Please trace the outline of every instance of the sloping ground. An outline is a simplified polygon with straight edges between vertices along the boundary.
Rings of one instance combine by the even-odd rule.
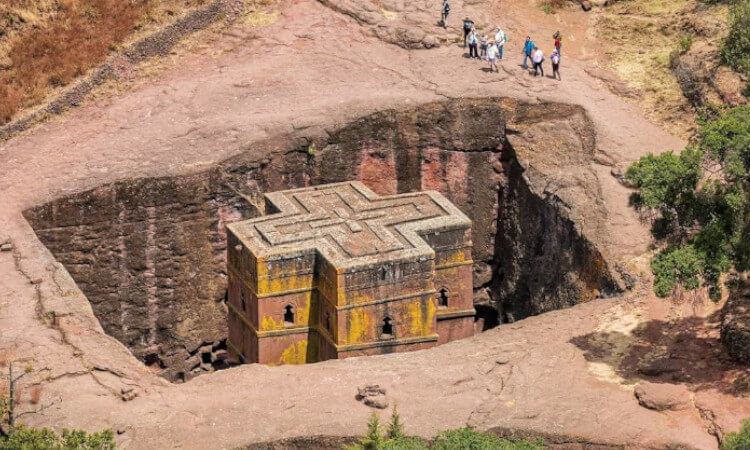
[[[676,135],[688,137],[695,131],[696,108],[711,104],[737,105],[747,101],[741,92],[744,86],[739,75],[721,64],[718,56],[721,40],[727,33],[728,8],[724,2],[705,2],[701,0],[666,0],[662,1],[634,0],[635,1],[612,2],[609,6],[590,11],[595,22],[593,37],[600,44],[596,59],[602,66],[611,69],[631,90],[625,94],[636,98],[652,120],[662,125]]]
[[[715,448],[718,436],[737,428],[740,419],[750,414],[750,400],[735,397],[721,388],[742,370],[729,366],[716,384],[697,384],[690,400],[696,406],[682,411],[654,412],[639,405],[615,358],[596,360],[577,338],[616,331],[625,335],[654,321],[678,320],[689,312],[649,298],[645,287],[629,297],[596,301],[503,326],[473,338],[422,352],[329,362],[301,367],[244,366],[211,374],[174,386],[148,371],[126,348],[103,332],[86,298],[39,241],[21,211],[57,197],[122,179],[194,172],[236,154],[261,165],[268,154],[295,145],[302,146],[353,119],[380,110],[460,97],[509,97],[532,103],[555,102],[579,105],[588,113],[596,143],[581,178],[556,163],[554,141],[538,157],[538,166],[556,182],[538,185],[540,192],[566,202],[582,232],[598,246],[606,260],[635,272],[647,266],[635,258],[648,250],[648,229],[627,206],[628,191],[610,174],[613,168],[649,152],[681,147],[685,144],[647,121],[640,109],[613,96],[573,58],[564,66],[564,82],[533,78],[517,67],[521,60],[505,60],[499,74],[486,73],[483,65],[460,57],[460,48],[445,46],[429,50],[409,51],[369,35],[356,21],[309,0],[290,3],[277,22],[260,31],[240,24],[213,40],[199,53],[182,57],[150,84],[143,84],[119,98],[84,104],[62,121],[43,124],[32,134],[15,138],[0,146],[0,242],[10,240],[14,251],[0,253],[0,346],[35,367],[28,380],[42,387],[42,404],[55,403],[43,413],[24,416],[29,425],[117,429],[119,442],[127,448],[218,448],[298,436],[321,435],[344,436],[361,431],[371,410],[354,399],[357,384],[380,383],[398,405],[410,433],[428,436],[441,429],[469,424],[485,430],[507,428],[560,436],[561,440],[658,447],[675,444],[698,448]],[[531,166],[535,165],[534,144],[545,128],[520,128],[514,147],[525,148]],[[703,327],[683,337],[693,353],[707,351],[703,363],[715,361],[711,341],[701,340]],[[520,55],[520,42],[510,41],[507,53]],[[523,15],[508,27],[524,28]],[[539,35],[551,35],[554,29],[539,26]],[[636,332],[637,343],[653,338]]]

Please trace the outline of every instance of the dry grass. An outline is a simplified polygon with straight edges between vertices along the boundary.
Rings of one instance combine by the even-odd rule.
[[[695,126],[695,115],[671,70],[670,54],[681,51],[681,42],[685,36],[683,26],[685,20],[694,14],[719,15],[716,7],[695,12],[697,0],[632,0],[625,2],[618,2],[604,10],[596,25],[597,38],[603,45],[603,50],[609,60],[608,64],[628,85],[641,93],[643,98],[642,106],[646,109],[652,120],[667,127],[676,135],[685,137],[690,135]]]
[[[168,22],[187,9],[207,3],[208,0],[4,0],[0,6],[0,83],[0,124],[8,122],[22,109],[36,104],[46,97],[49,91],[67,84],[104,60],[108,53],[140,31]]]

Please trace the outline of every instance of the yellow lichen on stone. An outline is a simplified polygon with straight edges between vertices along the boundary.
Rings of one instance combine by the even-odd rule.
[[[363,309],[356,309],[351,311],[350,316],[350,320],[346,343],[351,344],[365,342],[367,341],[366,333],[370,326],[370,318]]]
[[[303,307],[299,308],[299,312],[295,317],[295,325],[309,325],[309,319],[311,307],[311,294],[307,293],[306,297],[306,301]]]
[[[261,324],[261,331],[268,331],[282,329],[284,328],[284,324],[283,319],[277,323],[273,317],[269,316],[263,316]]]
[[[426,305],[426,310],[425,319],[423,322],[423,326],[422,335],[428,335],[433,334],[434,332],[433,324],[435,321],[436,306],[434,300],[431,299]]]
[[[440,260],[440,264],[444,264],[444,265],[461,263],[466,261],[466,256],[464,250],[458,250],[446,255]]]
[[[433,328],[432,324],[434,319],[436,308],[433,299],[423,304],[421,301],[416,301],[408,305],[410,324],[410,331],[412,336],[425,336],[433,333]]]
[[[423,328],[423,319],[422,308],[421,304],[418,300],[408,304],[409,315],[410,321],[410,332],[412,336],[418,336],[422,334],[421,332]]]
[[[282,353],[280,359],[279,364],[304,364],[307,362],[307,358],[308,340],[303,340],[295,343],[286,348]]]
[[[310,288],[312,284],[312,275],[310,274],[303,276],[291,276],[276,278],[258,278],[258,295],[273,294],[296,290]]]

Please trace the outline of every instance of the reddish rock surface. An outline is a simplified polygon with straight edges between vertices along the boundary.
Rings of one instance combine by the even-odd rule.
[[[576,58],[583,33],[568,41],[572,52],[564,64],[564,82],[532,78],[518,67],[522,33],[549,36],[560,26],[568,39],[567,27],[587,21],[571,14],[546,18],[534,2],[503,3],[503,10],[483,5],[490,23],[504,21],[513,33],[499,74],[487,73],[483,65],[461,57],[462,49],[450,44],[427,50],[409,50],[389,43],[371,26],[309,0],[286,2],[280,20],[260,31],[242,24],[207,40],[203,50],[179,56],[152,79],[119,96],[88,101],[59,121],[52,121],[0,145],[0,242],[11,242],[12,250],[0,252],[0,348],[35,367],[27,379],[42,386],[42,402],[56,401],[45,413],[23,416],[27,425],[122,430],[117,442],[127,448],[219,448],[301,436],[362,434],[372,409],[355,399],[356,386],[378,383],[398,405],[408,433],[429,436],[442,429],[470,425],[482,430],[513,430],[558,437],[560,441],[648,447],[680,446],[709,449],[750,414],[750,399],[735,395],[732,384],[746,369],[725,360],[718,339],[718,325],[710,302],[700,298],[654,299],[639,272],[647,273],[648,227],[627,204],[630,192],[611,175],[612,167],[651,152],[682,148],[685,144],[647,121],[637,106],[617,98],[584,70],[590,63]],[[170,384],[140,363],[124,345],[104,332],[87,298],[42,243],[22,214],[25,209],[59,197],[123,179],[194,173],[231,156],[254,162],[259,173],[273,169],[300,179],[279,178],[259,187],[259,178],[246,177],[246,185],[276,191],[312,175],[288,170],[271,154],[296,145],[305,149],[309,138],[321,138],[351,120],[376,111],[463,97],[511,98],[536,105],[552,103],[579,105],[586,116],[555,125],[556,116],[510,124],[513,146],[526,169],[516,174],[530,185],[529,199],[540,198],[569,212],[569,223],[598,247],[605,260],[636,273],[634,292],[621,298],[597,300],[501,326],[477,336],[420,352],[326,362],[302,367],[247,365],[205,375],[183,384]],[[633,378],[695,386],[695,408],[658,412],[641,407],[633,394]],[[301,165],[307,157],[304,149],[284,156]],[[431,5],[417,5],[420,13],[437,21]],[[399,23],[414,23],[405,13]],[[446,182],[443,189],[462,189]],[[465,12],[456,6],[454,18]]]
[[[653,383],[645,381],[641,381],[635,387],[634,393],[640,405],[646,408],[659,411],[670,410],[682,410],[691,406],[691,394],[685,385],[677,385],[662,383]]]

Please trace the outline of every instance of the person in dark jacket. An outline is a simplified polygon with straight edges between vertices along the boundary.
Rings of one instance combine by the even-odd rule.
[[[465,18],[463,22],[464,42],[464,48],[466,48],[467,44],[467,39],[474,25],[474,22],[467,16]]]
[[[448,28],[447,27],[447,19],[450,12],[450,6],[448,0],[444,0],[443,3],[441,17],[441,21],[444,29]]]

